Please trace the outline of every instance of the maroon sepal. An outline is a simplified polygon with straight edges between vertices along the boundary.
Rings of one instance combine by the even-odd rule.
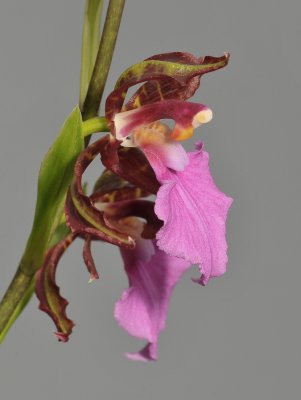
[[[125,200],[135,199],[151,195],[151,193],[139,187],[135,186],[122,178],[111,171],[106,169],[94,185],[93,192],[90,196],[90,200],[94,203],[99,202],[105,203],[109,202],[113,202]]]
[[[107,139],[100,148],[101,160],[105,167],[129,182],[133,185],[153,194],[156,194],[160,186],[159,182],[157,180],[153,170],[148,161],[142,152],[142,151],[137,148],[121,147],[119,142],[112,137],[107,136]]]
[[[99,192],[94,193],[90,196],[91,202],[92,200],[94,204],[101,203],[110,203],[122,201],[127,200],[132,200],[134,199],[146,197],[150,195],[150,193],[140,188],[133,186],[128,186],[130,187],[126,187],[114,190],[111,191],[103,194]]]
[[[91,250],[91,240],[92,240],[91,236],[87,236],[85,239],[84,243],[83,252],[83,258],[88,270],[90,274],[90,277],[89,282],[99,279],[99,275],[95,265]]]
[[[107,169],[105,169],[95,183],[94,187],[93,188],[93,194],[95,193],[99,193],[103,194],[108,193],[121,188],[127,187],[131,184],[125,180],[111,171]]]
[[[163,100],[170,99],[186,100],[192,97],[200,85],[201,75],[188,79],[184,86],[175,80],[167,77],[160,80],[160,82],[153,80],[147,82],[140,87],[123,107],[123,112],[137,107],[138,101],[137,102],[138,97],[140,106],[147,104]],[[169,53],[159,54],[146,59],[147,60],[158,60],[184,64],[189,64],[193,65],[210,63],[218,58],[208,56],[199,58],[189,53],[179,52],[173,52]],[[218,57],[219,60],[224,58],[226,56]]]
[[[84,194],[81,181],[83,173],[99,152],[103,144],[104,139],[100,139],[99,141],[92,144],[81,153],[76,162],[75,167],[75,180],[72,184],[68,192],[65,207],[66,221],[72,232],[83,237],[90,236],[94,239],[100,239],[116,245],[128,248],[134,248],[135,244],[133,239],[129,235],[112,228],[106,224],[103,211],[98,210],[94,205],[90,198]]]
[[[101,219],[94,220],[95,225],[101,222],[103,230],[104,225],[106,230],[111,233],[116,232],[119,238],[124,238],[124,242],[117,238],[106,234],[103,231],[92,225],[84,218],[80,215],[75,207],[69,190],[66,200],[65,205],[65,210],[66,222],[69,227],[73,233],[83,238],[89,237],[94,240],[100,240],[105,241],[118,246],[133,249],[135,245],[133,240],[129,240],[129,236],[121,232],[115,230],[108,226],[106,222],[104,217],[104,213],[97,210],[101,215]],[[93,205],[93,209],[95,208]]]
[[[118,220],[129,217],[136,217],[144,219],[146,222],[142,233],[142,237],[146,239],[154,239],[157,232],[162,226],[163,222],[159,220],[155,213],[154,208],[154,202],[146,200],[135,200],[131,199],[131,200],[112,203],[107,204],[105,208],[105,217],[109,224],[113,220]]]
[[[197,58],[188,53],[176,52],[171,53],[159,54],[151,57],[138,64],[127,69],[119,78],[114,89],[107,98],[106,102],[105,111],[108,122],[111,126],[111,130],[114,135],[114,128],[113,119],[115,114],[121,111],[129,110],[150,103],[167,99],[176,99],[185,100],[191,97],[195,92],[199,86],[200,78],[203,74],[211,72],[221,68],[227,65],[229,58],[229,54],[227,53],[220,57],[213,57],[209,56]],[[129,88],[142,82],[146,82],[132,97],[128,103],[124,106],[125,97]],[[170,68],[171,64],[178,65],[178,68]],[[191,69],[184,67],[199,66],[199,69],[195,68]],[[156,61],[162,62],[159,65]]]
[[[58,331],[54,333],[58,340],[63,342],[67,342],[75,323],[66,316],[66,308],[68,304],[68,301],[60,295],[60,291],[55,281],[56,268],[61,257],[76,237],[74,234],[70,234],[49,250],[45,258],[44,264],[36,274],[36,279],[35,292],[40,302],[39,309],[47,313],[51,317],[55,324]]]

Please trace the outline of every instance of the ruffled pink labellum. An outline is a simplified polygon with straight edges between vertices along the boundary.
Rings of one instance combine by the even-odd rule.
[[[226,271],[227,257],[226,229],[225,225],[229,208],[233,200],[218,189],[214,182],[209,169],[209,154],[203,150],[202,145],[198,144],[195,152],[188,153],[188,163],[182,172],[169,169],[162,158],[147,149],[144,150],[146,155],[156,174],[161,186],[158,192],[155,207],[157,217],[164,222],[163,226],[157,234],[159,248],[171,255],[183,258],[194,264],[199,264],[202,275],[198,283],[205,285],[213,277],[221,276]]]

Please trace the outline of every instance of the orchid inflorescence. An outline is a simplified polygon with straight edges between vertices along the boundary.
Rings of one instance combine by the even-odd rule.
[[[153,56],[127,69],[119,78],[114,89],[106,99],[105,116],[110,132],[85,148],[77,158],[74,169],[74,177],[67,194],[65,205],[65,219],[68,229],[66,235],[47,252],[42,268],[37,272],[35,289],[40,302],[40,308],[51,316],[57,328],[56,335],[60,341],[67,342],[74,324],[66,315],[67,301],[61,296],[55,280],[56,268],[61,257],[72,242],[77,238],[84,240],[83,257],[92,281],[99,277],[91,251],[91,241],[103,241],[119,246],[129,285],[115,305],[115,317],[119,325],[132,335],[147,340],[146,346],[136,354],[126,354],[130,359],[153,360],[157,359],[157,344],[159,332],[164,329],[168,305],[173,289],[186,270],[195,263],[199,266],[200,276],[195,282],[205,285],[213,278],[225,273],[227,261],[227,250],[225,225],[228,209],[233,201],[216,187],[209,169],[209,157],[202,142],[196,140],[195,151],[186,152],[181,142],[192,137],[196,128],[212,119],[212,112],[206,105],[186,101],[198,90],[201,75],[227,66],[229,56],[198,58],[188,53],[172,52]],[[91,195],[87,194],[82,181],[83,173],[97,156],[106,168],[97,181]],[[127,102],[126,97],[129,89],[137,84],[141,85]],[[174,120],[174,128],[164,123],[165,119]],[[146,198],[156,195],[155,202]]]

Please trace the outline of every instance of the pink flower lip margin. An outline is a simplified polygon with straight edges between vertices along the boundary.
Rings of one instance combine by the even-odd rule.
[[[198,143],[196,151],[188,153],[189,162],[183,171],[172,171],[167,168],[162,168],[161,160],[148,153],[148,158],[155,171],[157,178],[162,185],[158,192],[155,207],[155,213],[164,223],[163,227],[159,230],[156,237],[159,248],[172,255],[183,258],[193,264],[199,264],[201,278],[197,281],[205,286],[211,278],[223,275],[226,270],[227,261],[226,224],[227,214],[233,200],[221,192],[214,183],[209,167],[209,154],[203,150],[202,144]]]

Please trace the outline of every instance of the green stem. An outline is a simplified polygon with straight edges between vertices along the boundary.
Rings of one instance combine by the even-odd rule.
[[[24,297],[26,297],[27,290],[29,289],[33,281],[33,277],[26,275],[18,268],[18,269],[13,279],[2,300],[0,306],[0,342],[4,337],[11,324],[10,322],[13,318],[16,310]]]
[[[82,110],[83,120],[86,120],[94,117],[98,115],[99,108],[112,59],[123,11],[125,0],[110,0],[107,13],[104,27],[98,52],[88,90],[86,98],[84,102]]]
[[[95,119],[98,113],[99,108],[108,74],[111,63],[121,19],[125,0],[110,0],[104,28],[96,60],[88,90],[82,109],[83,120],[93,119],[92,121],[87,121],[86,130],[87,128],[86,145],[89,141],[89,137],[95,130],[99,131],[106,130],[107,127],[103,118]],[[41,266],[41,254],[38,255],[39,261],[31,254],[28,258],[28,245],[16,273],[0,304],[0,343],[18,315],[18,311],[22,310],[27,303],[33,291],[33,286],[34,276],[37,269],[37,261]],[[24,265],[25,260],[31,263],[29,265]]]
[[[34,286],[35,280],[24,275],[22,271],[18,270],[13,280],[2,301],[3,302],[3,306],[6,311],[10,316],[7,322],[1,320],[5,316],[5,312],[0,314],[0,324],[4,326],[4,328],[0,334],[0,343],[3,341],[6,335],[10,328],[26,306],[31,298],[34,291]],[[30,279],[30,282],[27,280]],[[21,300],[18,299],[21,298]]]
[[[85,8],[83,21],[82,42],[81,67],[80,82],[80,88],[79,105],[81,109],[85,99],[95,63],[99,46],[100,40],[100,24],[103,5],[103,0],[85,0]]]
[[[91,134],[101,132],[108,132],[109,130],[105,117],[97,117],[89,119],[83,122],[83,129],[84,137],[90,136]]]

